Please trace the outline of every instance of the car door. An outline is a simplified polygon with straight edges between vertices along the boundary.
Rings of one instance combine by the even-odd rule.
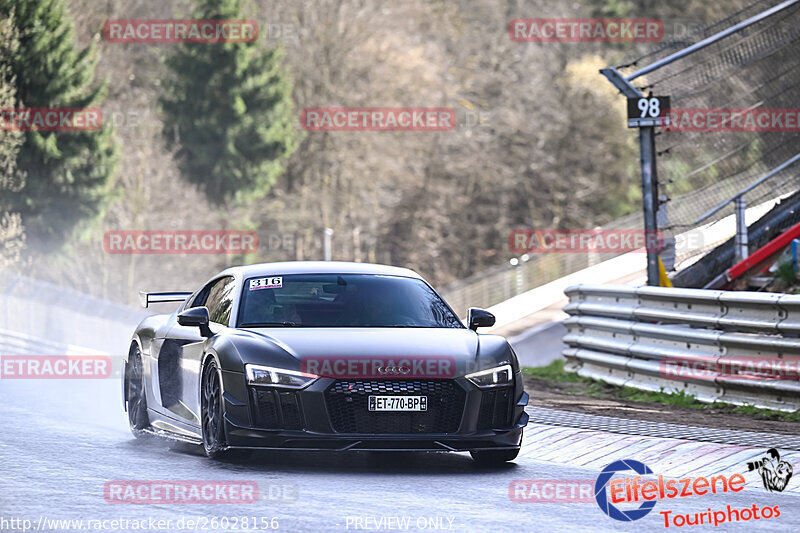
[[[201,335],[198,327],[182,326],[176,322],[168,333],[164,345],[159,363],[159,370],[161,378],[161,394],[164,407],[182,419],[196,425],[200,424],[200,408],[199,401],[200,371],[206,338]],[[209,327],[215,333],[228,326],[236,285],[234,276],[225,276],[209,282],[190,304],[191,307],[205,306],[209,311],[210,322]],[[165,360],[162,367],[161,359]]]
[[[162,393],[162,382],[165,383],[167,395],[171,394],[172,387],[170,374],[172,371],[169,354],[174,348],[167,338],[169,332],[176,320],[176,315],[183,307],[182,305],[172,316],[156,329],[147,354],[148,379],[151,387],[153,397],[148,399],[148,406],[161,413],[166,415],[164,407],[170,400],[164,401]],[[190,300],[197,296],[193,295]]]

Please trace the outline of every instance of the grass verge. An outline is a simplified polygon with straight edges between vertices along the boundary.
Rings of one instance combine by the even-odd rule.
[[[532,378],[552,383],[558,383],[568,385],[561,388],[561,392],[573,395],[634,402],[649,402],[705,410],[713,410],[747,415],[757,419],[777,420],[789,422],[800,422],[800,411],[790,412],[758,408],[752,405],[744,405],[740,406],[722,402],[706,403],[698,401],[694,396],[683,391],[670,393],[662,391],[658,392],[645,391],[629,387],[622,387],[580,376],[576,373],[567,371],[564,367],[565,361],[560,359],[554,361],[548,365],[540,367],[522,367],[522,373]]]

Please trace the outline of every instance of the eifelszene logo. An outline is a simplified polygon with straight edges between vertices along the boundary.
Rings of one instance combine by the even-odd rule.
[[[627,459],[613,462],[602,471],[595,484],[595,498],[601,510],[613,519],[621,521],[634,521],[645,517],[654,508],[657,501],[664,501],[708,495],[719,495],[731,492],[737,493],[743,490],[746,483],[744,476],[738,472],[730,475],[719,474],[708,477],[703,476],[669,479],[660,474],[656,476],[649,467],[638,461]],[[657,513],[664,517],[666,528],[671,521],[676,527],[703,525],[707,520],[710,525],[713,521],[715,526],[725,522],[737,522],[763,518],[767,519],[780,516],[777,506],[761,509],[732,509],[730,505],[723,511],[711,511],[692,514],[676,514],[671,510],[664,510]],[[642,502],[638,508],[622,511],[613,504],[633,504]],[[622,474],[622,478],[616,473],[631,470],[638,475],[633,476]]]

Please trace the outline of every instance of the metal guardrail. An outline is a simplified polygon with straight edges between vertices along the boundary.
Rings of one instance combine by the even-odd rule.
[[[640,389],[670,392],[684,391],[705,402],[722,401],[729,403],[792,411],[800,408],[800,295],[795,295],[611,285],[576,285],[565,290],[570,302],[564,309],[571,317],[564,322],[568,329],[563,341],[569,346],[563,353],[568,362],[568,368],[583,376]],[[790,371],[782,375],[770,371],[770,365]]]

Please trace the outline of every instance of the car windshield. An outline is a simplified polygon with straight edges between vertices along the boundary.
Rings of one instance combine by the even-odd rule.
[[[353,274],[294,274],[281,276],[260,277],[247,279],[244,284],[238,322],[239,327],[409,327],[432,328],[463,328],[464,326],[439,295],[422,280],[396,276]]]

